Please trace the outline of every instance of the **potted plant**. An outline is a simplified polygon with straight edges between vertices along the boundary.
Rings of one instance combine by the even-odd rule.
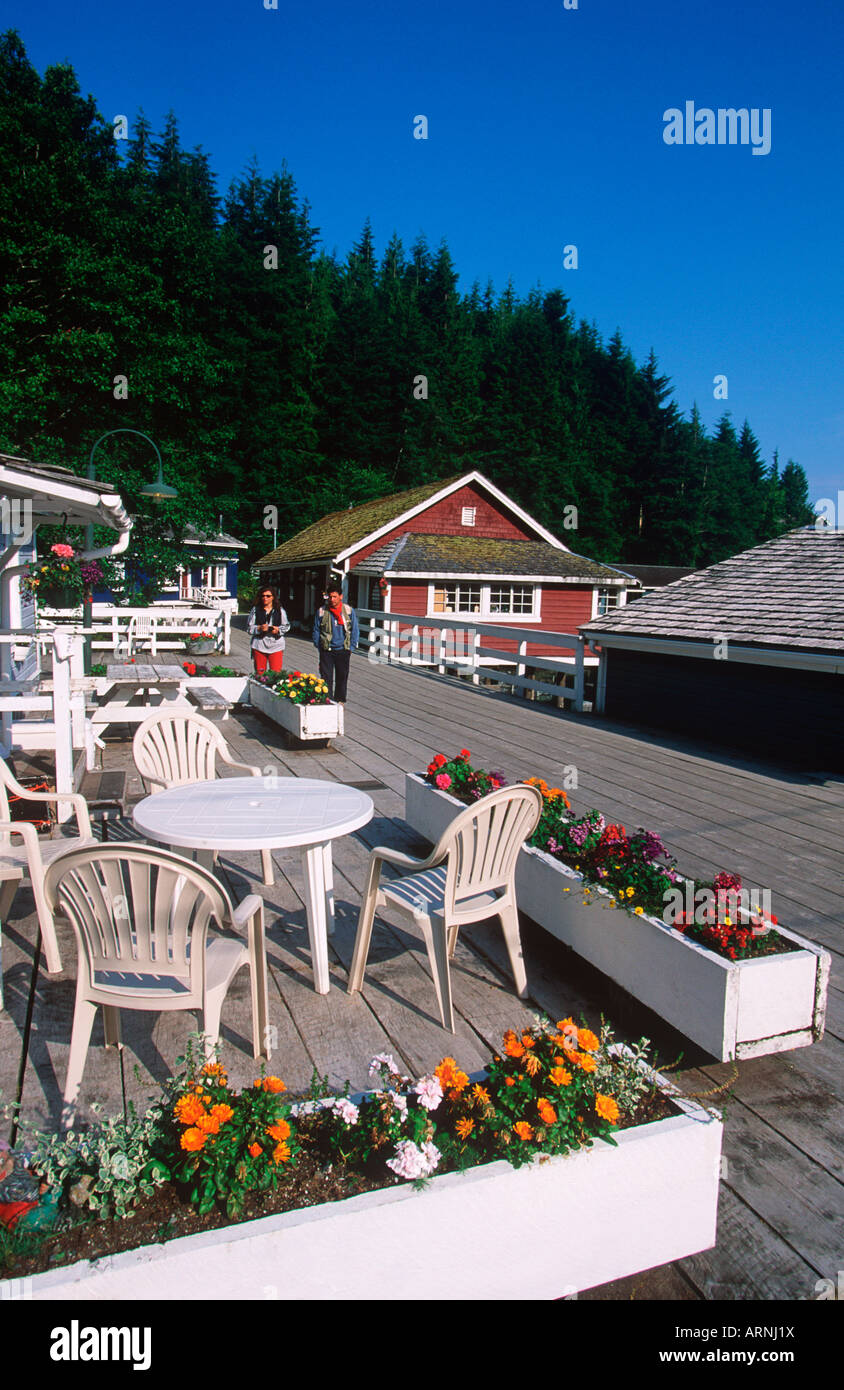
[[[190,634],[185,641],[185,648],[188,653],[196,655],[206,655],[216,652],[218,648],[218,640],[212,632],[200,631]]]
[[[120,1221],[133,1215],[135,1231],[151,1219],[155,1242],[114,1256],[101,1241],[97,1259],[33,1275],[29,1287],[32,1298],[171,1298],[190,1286],[192,1297],[291,1298],[375,1298],[512,1297],[558,1297],[710,1248],[715,1239],[722,1126],[719,1116],[678,1093],[645,1059],[645,1040],[632,1050],[617,1047],[605,1026],[599,1036],[567,1019],[507,1033],[485,1073],[470,1078],[450,1056],[422,1078],[406,1077],[389,1054],[372,1059],[375,1090],[359,1096],[325,1094],[291,1105],[280,1078],[263,1076],[237,1095],[217,1061],[173,1080],[152,1111],[29,1145],[33,1169],[53,1187],[80,1194],[91,1240],[90,1214]],[[199,1213],[223,1211],[238,1224],[168,1240],[161,1226],[163,1188],[169,1186]],[[277,1190],[281,1213],[239,1222],[256,1193],[270,1210]],[[309,1206],[309,1193],[330,1178],[334,1200]],[[44,1250],[44,1265],[56,1263],[61,1233]]]
[[[321,677],[312,673],[282,670],[278,672],[268,671],[249,679],[250,703],[301,741],[327,740],[344,733],[344,706],[329,699],[327,686]]]
[[[741,899],[742,885],[735,875],[719,875],[709,885],[684,878],[676,869],[654,832],[609,824],[597,810],[577,818],[571,813],[566,792],[533,778],[543,795],[543,815],[533,839],[520,852],[516,873],[517,899],[522,911],[718,1060],[759,1055],[809,1045],[823,1035],[830,964],[829,953],[780,924],[771,912]],[[452,760],[438,753],[424,774],[406,775],[406,819],[416,832],[434,843],[471,797],[463,788],[478,775],[465,749]],[[598,913],[613,912],[614,923]]]

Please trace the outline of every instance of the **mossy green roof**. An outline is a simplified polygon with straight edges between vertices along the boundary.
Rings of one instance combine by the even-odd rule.
[[[383,498],[375,499],[352,508],[331,513],[295,535],[256,562],[258,569],[272,569],[300,563],[329,562],[349,548],[431,498],[464,475],[458,474]]]
[[[542,578],[573,581],[582,580],[622,581],[619,571],[601,563],[541,541],[463,536],[413,534],[408,534],[403,545],[397,547],[383,569],[387,575],[438,574],[453,576],[474,575]]]

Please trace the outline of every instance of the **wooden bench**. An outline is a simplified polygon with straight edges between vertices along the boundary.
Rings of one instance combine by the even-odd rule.
[[[227,718],[229,712],[233,706],[231,702],[211,687],[189,687],[187,693],[189,698],[205,713],[222,712],[223,718]]]

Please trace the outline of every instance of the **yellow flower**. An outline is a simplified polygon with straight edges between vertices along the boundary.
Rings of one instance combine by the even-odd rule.
[[[643,915],[644,910],[641,906],[637,906],[634,910],[634,915]]]
[[[633,897],[635,891],[633,887],[627,887],[626,894],[628,898]]]

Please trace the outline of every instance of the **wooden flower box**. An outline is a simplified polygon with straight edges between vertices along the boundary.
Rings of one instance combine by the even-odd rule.
[[[793,1049],[817,1041],[823,1033],[830,962],[830,953],[781,926],[776,930],[796,946],[791,953],[733,962],[696,943],[658,919],[609,908],[609,893],[593,886],[591,903],[583,903],[583,876],[543,851],[525,846],[518,858],[516,881],[519,909],[715,1058],[723,1061]],[[420,774],[406,774],[406,821],[424,839],[435,842],[464,805],[447,793],[428,785]]]
[[[301,741],[320,740],[329,740],[344,734],[344,706],[332,701],[323,705],[297,704],[288,699],[276,695],[267,687],[253,680],[249,680],[249,698],[252,705]]]
[[[244,1223],[40,1274],[27,1281],[27,1297],[52,1301],[151,1300],[241,1300],[372,1300],[513,1299],[554,1299],[699,1252],[715,1244],[722,1126],[720,1117],[676,1096],[677,1112],[659,1121],[619,1132],[616,1147],[602,1140],[572,1155],[541,1159],[517,1170],[504,1161],[430,1179],[422,1190],[403,1184],[343,1200]]]

